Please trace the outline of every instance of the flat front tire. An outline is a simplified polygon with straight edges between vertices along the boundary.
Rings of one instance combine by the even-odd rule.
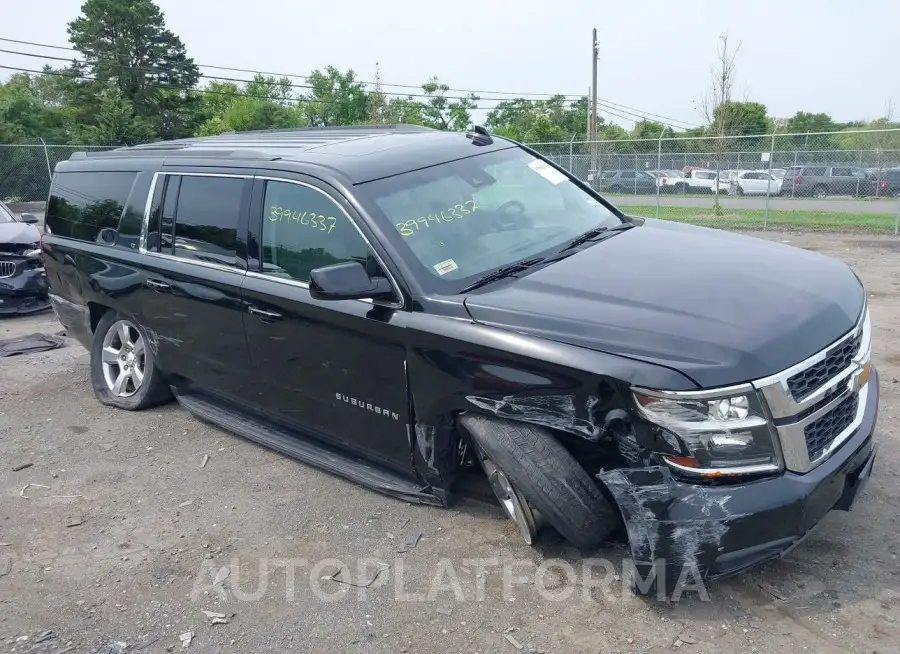
[[[548,430],[539,426],[468,413],[460,418],[460,424],[471,437],[493,489],[505,511],[517,524],[529,544],[543,521],[549,523],[569,542],[584,551],[594,550],[620,523],[621,519],[617,510],[603,495],[597,485],[571,455]]]
[[[104,404],[127,410],[141,410],[164,402],[171,397],[170,390],[156,366],[154,354],[144,329],[131,318],[110,310],[101,317],[94,332],[91,353],[91,378],[95,396]]]

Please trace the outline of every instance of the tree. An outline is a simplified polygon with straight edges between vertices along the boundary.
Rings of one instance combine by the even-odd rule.
[[[426,123],[423,114],[424,107],[422,103],[410,96],[405,98],[400,97],[390,98],[385,106],[383,114],[383,122],[387,123],[396,124],[425,125]]]
[[[711,68],[711,83],[700,105],[709,125],[710,134],[714,137],[713,144],[716,172],[718,173],[723,155],[728,147],[726,139],[740,122],[740,103],[735,103],[732,99],[735,71],[735,59],[741,45],[731,51],[727,34],[720,37],[720,44],[715,62]],[[718,193],[715,193],[714,211],[718,216],[723,213],[719,200]]]
[[[584,140],[586,133],[587,109],[587,97],[581,98],[567,107],[565,96],[557,95],[545,100],[530,100],[522,98],[501,102],[487,115],[486,126],[498,134],[518,141],[534,143],[577,140]]]
[[[760,103],[752,102],[740,102],[728,100],[716,106],[714,110],[712,124],[720,127],[724,130],[724,134],[730,136],[740,136],[763,135],[772,131],[773,122],[768,118],[766,106]]]
[[[373,90],[369,92],[368,105],[368,121],[373,124],[380,124],[386,122],[387,97],[383,91],[381,81],[380,66],[376,61],[376,66],[374,86]]]
[[[198,130],[198,135],[208,135],[231,132],[298,127],[307,124],[307,118],[294,97],[290,81],[286,78],[277,79],[258,74],[241,88],[232,83],[213,82],[205,90],[203,101],[204,121]]]
[[[810,113],[802,111],[797,111],[792,118],[788,119],[785,129],[786,133],[804,133],[834,131],[836,127],[835,123],[829,115],[825,113]]]
[[[96,118],[96,124],[81,127],[81,140],[85,142],[100,145],[116,144],[131,145],[152,140],[154,135],[152,123],[145,118],[136,116],[131,102],[125,97],[120,89],[114,86],[106,89],[99,95],[99,108]]]
[[[449,85],[440,82],[438,78],[434,77],[421,86],[427,97],[422,107],[423,121],[425,125],[438,129],[445,130],[462,131],[467,129],[471,124],[471,111],[477,109],[478,96],[471,94],[451,102],[446,96],[446,92],[449,91]]]
[[[68,24],[69,39],[75,49],[81,53],[87,73],[101,83],[114,85],[121,93],[121,97],[131,103],[136,116],[144,118],[152,124],[157,135],[162,138],[174,138],[191,134],[194,126],[191,120],[198,100],[190,91],[199,80],[199,71],[179,38],[165,27],[163,14],[151,0],[86,0],[81,9],[83,14]]]
[[[351,70],[343,72],[329,65],[324,71],[316,70],[312,71],[306,81],[312,88],[309,93],[301,97],[302,105],[311,125],[318,126],[351,125],[366,123],[370,115],[369,103],[370,99],[364,83],[356,80],[355,72]]]

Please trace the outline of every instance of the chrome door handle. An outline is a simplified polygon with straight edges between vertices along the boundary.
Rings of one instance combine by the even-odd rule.
[[[156,280],[149,279],[145,281],[147,286],[155,290],[160,291],[168,290],[172,287],[169,284]]]
[[[279,320],[283,318],[283,315],[280,313],[263,309],[250,305],[248,308],[248,312],[252,314],[256,315],[262,319],[273,320]]]

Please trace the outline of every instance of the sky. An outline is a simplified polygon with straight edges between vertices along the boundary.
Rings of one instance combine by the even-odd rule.
[[[723,33],[737,46],[734,98],[765,103],[771,116],[789,117],[797,111],[826,112],[838,121],[869,120],[883,116],[891,99],[898,106],[893,119],[900,119],[900,0],[859,0],[853,3],[834,0],[677,1],[611,2],[607,0],[466,0],[431,4],[421,0],[332,0],[326,3],[296,0],[157,0],[169,29],[178,34],[196,63],[301,75],[328,65],[354,69],[361,80],[372,81],[378,62],[386,93],[410,91],[387,84],[418,85],[435,75],[455,89],[482,90],[480,106],[486,109],[517,95],[535,98],[555,93],[585,95],[591,83],[591,28],[599,29],[598,99],[617,106],[600,110],[605,119],[629,127],[639,114],[682,128],[705,122],[699,107],[710,82],[710,71]],[[66,24],[79,14],[81,0],[0,0],[3,5],[0,37],[67,46]],[[40,60],[0,52],[0,65],[40,69]],[[0,42],[0,48],[60,55],[49,50]],[[249,75],[205,69],[208,74],[243,78]],[[0,80],[11,72],[0,70]]]

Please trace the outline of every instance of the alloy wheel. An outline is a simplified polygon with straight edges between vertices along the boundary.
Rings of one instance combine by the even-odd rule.
[[[117,397],[131,397],[141,388],[144,379],[146,360],[145,344],[141,335],[135,325],[127,320],[118,320],[109,327],[104,337],[101,358],[104,379],[109,390]]]
[[[480,453],[481,463],[492,489],[508,517],[516,523],[525,541],[528,545],[532,544],[542,522],[539,512],[535,509],[515,490],[507,476],[495,465],[493,461],[482,453]]]

